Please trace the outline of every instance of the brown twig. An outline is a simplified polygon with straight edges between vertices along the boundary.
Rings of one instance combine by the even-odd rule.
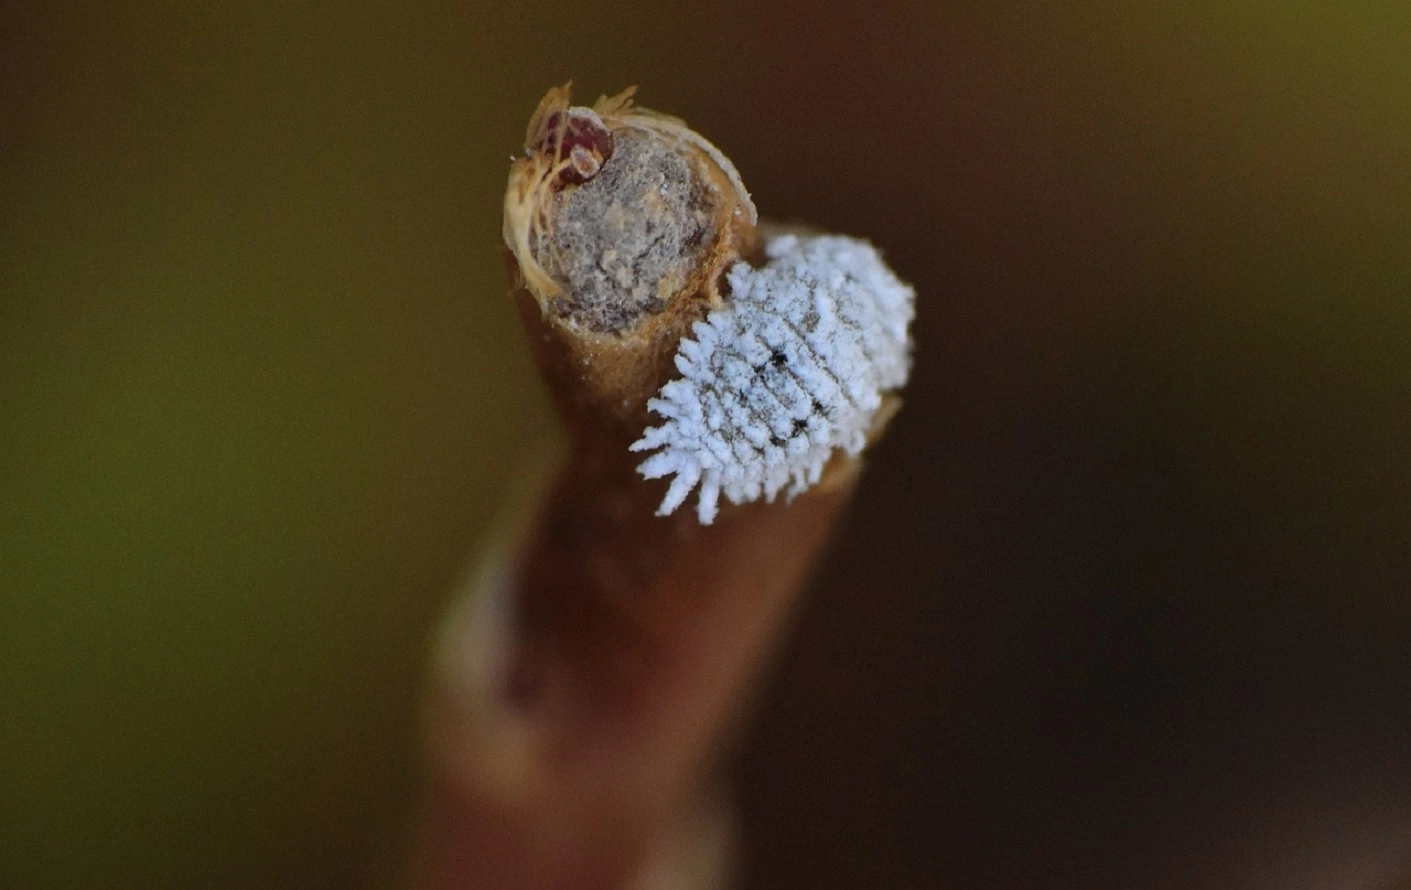
[[[835,456],[821,483],[793,500],[730,507],[709,527],[685,511],[655,516],[665,485],[640,478],[630,446],[647,424],[647,400],[675,373],[671,361],[684,331],[722,301],[721,275],[741,259],[759,259],[754,209],[728,160],[679,121],[632,107],[629,94],[599,101],[593,110],[569,107],[567,88],[550,91],[530,122],[526,156],[513,165],[506,202],[506,242],[526,331],[570,434],[569,459],[512,545],[471,585],[446,627],[435,668],[429,712],[435,788],[420,851],[419,887],[608,888],[630,886],[699,799],[740,704],[857,478],[857,459]]]

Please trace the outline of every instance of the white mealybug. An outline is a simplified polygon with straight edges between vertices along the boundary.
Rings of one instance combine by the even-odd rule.
[[[817,482],[835,447],[854,455],[862,450],[884,393],[903,386],[910,368],[909,326],[914,312],[914,290],[893,275],[871,244],[847,237],[780,235],[766,243],[767,263],[759,269],[740,262],[728,272],[729,303],[693,326],[694,340],[682,338],[674,363],[683,376],[665,384],[647,408],[664,418],[630,447],[635,451],[656,451],[637,468],[646,479],[675,475],[657,515],[673,513],[699,483],[697,515],[703,525],[714,521],[720,494],[737,504],[764,498],[770,501],[787,485],[790,498]]]

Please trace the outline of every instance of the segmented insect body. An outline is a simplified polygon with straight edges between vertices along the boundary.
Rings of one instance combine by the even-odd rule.
[[[875,249],[865,242],[845,237],[783,235],[766,244],[767,263],[760,269],[737,263],[728,274],[730,302],[693,326],[694,339],[682,339],[675,361],[682,377],[666,383],[647,407],[664,419],[631,446],[634,451],[656,451],[638,466],[640,474],[649,479],[675,475],[657,513],[670,514],[700,485],[697,514],[702,524],[713,522],[721,494],[735,504],[774,498],[783,489],[791,497],[815,484],[835,447],[854,455],[861,451],[884,394],[903,385],[911,367],[908,328],[914,312],[914,291],[889,270]]]

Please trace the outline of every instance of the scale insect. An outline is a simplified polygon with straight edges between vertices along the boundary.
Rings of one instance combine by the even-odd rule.
[[[834,448],[856,456],[863,448],[885,394],[904,385],[910,369],[909,326],[914,313],[914,290],[892,274],[872,245],[848,237],[779,235],[766,242],[767,263],[758,269],[739,262],[728,271],[729,303],[693,326],[694,339],[682,338],[674,361],[682,376],[665,384],[647,407],[663,419],[630,446],[633,451],[655,452],[640,464],[637,471],[647,479],[674,476],[657,513],[664,516],[676,510],[699,484],[697,515],[701,524],[713,523],[721,495],[737,505],[763,498],[771,503],[782,489],[791,498],[817,483]]]

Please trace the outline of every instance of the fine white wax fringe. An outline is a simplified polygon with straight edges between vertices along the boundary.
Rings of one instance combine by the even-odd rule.
[[[635,451],[655,451],[637,469],[647,479],[675,475],[657,514],[670,514],[700,485],[697,514],[702,525],[713,522],[721,494],[737,505],[762,498],[771,501],[783,489],[790,498],[817,482],[833,449],[859,454],[885,393],[903,386],[910,369],[909,325],[914,314],[914,290],[896,277],[869,243],[847,237],[782,235],[766,243],[767,263],[759,269],[739,262],[728,272],[729,303],[693,326],[694,339],[682,338],[674,363],[683,376],[664,385],[647,407],[663,419],[630,447]]]

